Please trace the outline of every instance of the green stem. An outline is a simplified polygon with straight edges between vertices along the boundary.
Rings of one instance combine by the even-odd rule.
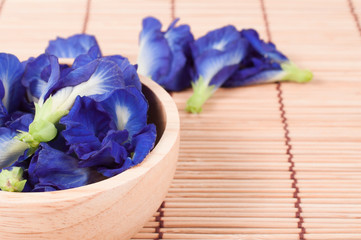
[[[311,81],[313,77],[313,73],[310,71],[305,69],[301,69],[293,63],[291,62],[284,62],[286,63],[282,63],[281,66],[282,69],[285,73],[284,77],[282,77],[281,81],[294,81],[299,83],[303,83]]]
[[[214,86],[208,86],[208,82],[207,84],[202,78],[200,78],[194,83],[192,83],[193,93],[193,95],[189,98],[187,102],[186,111],[193,113],[199,113],[203,110],[202,109],[203,104],[207,101],[207,99],[211,97],[214,91]]]

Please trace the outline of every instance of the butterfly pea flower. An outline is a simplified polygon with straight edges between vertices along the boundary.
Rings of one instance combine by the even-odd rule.
[[[82,186],[89,183],[91,174],[91,170],[87,168],[78,168],[78,159],[77,159],[61,151],[55,149],[51,147],[46,143],[42,143],[31,159],[28,171],[28,180],[32,187],[32,191],[36,192],[60,190],[68,189]]]
[[[148,127],[146,117],[148,106],[144,97],[140,98],[140,91],[134,87],[127,87],[129,88],[115,90],[103,101],[97,102],[92,99],[87,97],[77,98],[75,103],[68,115],[62,118],[60,122],[66,127],[62,134],[70,146],[70,153],[74,152],[80,160],[79,167],[91,167],[95,168],[106,177],[111,177],[141,162],[145,156],[142,152],[149,152],[153,146],[155,139],[155,127]],[[146,137],[149,143],[141,138]]]
[[[239,32],[232,26],[227,26],[208,33],[194,42],[191,46],[195,67],[198,75],[196,79],[192,82],[193,94],[187,102],[186,110],[193,113],[198,113],[202,110],[202,106],[206,101],[237,69],[241,60],[245,57],[248,44],[245,40],[241,38]]]
[[[173,91],[180,91],[190,86],[191,78],[193,74],[190,49],[189,45],[195,40],[188,25],[175,26],[179,19],[174,20],[165,32],[161,32],[162,25],[159,20],[152,17],[146,17],[142,23],[142,30],[140,34],[139,41],[138,72],[139,73],[150,78],[168,90]]]
[[[27,181],[23,179],[23,169],[20,167],[12,167],[8,169],[2,169],[0,173],[0,188],[2,191],[15,192],[22,192],[24,188]]]
[[[96,57],[92,60],[102,56],[99,46],[95,37],[91,35],[85,34],[77,34],[67,38],[63,38],[59,37],[55,40],[49,41],[49,44],[45,51],[47,54],[56,56],[58,58],[76,58],[81,55],[91,52],[92,53],[86,57],[92,56]]]
[[[105,94],[116,88],[124,88],[125,86],[122,73],[118,66],[113,62],[101,59],[97,59],[86,65],[73,70],[66,76],[60,79],[55,78],[51,78],[48,82],[41,95],[37,104],[35,104],[35,117],[33,123],[30,124],[29,128],[29,132],[22,133],[19,138],[30,145],[31,147],[36,148],[40,142],[47,142],[51,140],[56,136],[57,132],[54,124],[58,122],[60,118],[66,115],[72,106],[77,96],[91,96],[95,99],[101,101]]]
[[[48,81],[42,91],[38,103],[35,104],[35,116],[33,121],[29,126],[28,131],[22,131],[18,134],[14,134],[9,132],[4,131],[5,136],[0,135],[0,144],[2,147],[0,153],[0,168],[10,166],[23,154],[26,149],[31,149],[26,153],[30,155],[34,153],[41,142],[48,142],[55,138],[57,134],[57,129],[55,125],[61,117],[67,114],[72,106],[77,96],[90,96],[98,101],[102,101],[107,93],[117,88],[124,88],[125,86],[122,73],[117,64],[111,61],[101,59],[97,59],[86,65],[70,71],[66,76],[61,77],[60,69],[56,56],[50,57],[51,74]]]
[[[275,45],[271,42],[267,43],[260,39],[258,33],[252,29],[247,29],[240,32],[241,37],[245,39],[249,42],[249,50],[246,57],[242,62],[239,69],[222,85],[225,87],[231,87],[262,83],[285,81],[292,81],[301,83],[310,81],[314,75],[308,70],[302,69],[297,66],[282,53],[276,49]]]

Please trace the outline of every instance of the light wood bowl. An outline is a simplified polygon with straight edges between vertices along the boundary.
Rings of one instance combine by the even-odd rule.
[[[165,197],[169,186],[174,175],[179,149],[179,118],[177,108],[174,102],[167,92],[154,82],[141,76],[143,91],[150,104],[149,114],[150,122],[156,123],[158,135],[156,146],[141,164],[109,179],[93,184],[78,188],[53,192],[37,193],[20,193],[0,192],[0,240],[14,239],[19,240],[34,239],[38,240],[43,239],[49,240],[58,239],[74,239],[78,240],[93,239],[101,240],[106,239],[129,239],[140,229],[156,211]]]

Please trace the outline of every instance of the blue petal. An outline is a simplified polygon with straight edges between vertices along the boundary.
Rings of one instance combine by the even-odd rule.
[[[96,59],[101,57],[101,53],[97,50],[99,49],[98,46],[94,46],[90,48],[90,49],[86,54],[82,54],[77,57],[74,61],[72,65],[72,68],[75,69],[79,67],[83,66],[91,62]]]
[[[55,106],[60,109],[70,109],[74,102],[77,96],[90,96],[97,101],[103,101],[112,90],[125,87],[125,85],[122,72],[116,63],[102,59],[97,59],[92,62],[84,66],[78,68],[69,73],[65,78],[61,79],[59,83],[51,88],[44,97],[45,100],[49,95],[54,93],[53,97],[54,105]]]
[[[195,65],[198,73],[209,86],[213,85],[217,88],[225,82],[229,76],[231,76],[237,69],[246,52],[247,44],[245,41],[239,38],[238,40],[226,44],[223,51],[212,49],[204,52],[199,56],[195,60]]]
[[[49,54],[57,56],[59,58],[75,58],[82,54],[86,54],[93,47],[95,47],[97,53],[101,57],[101,52],[97,42],[94,36],[89,35],[85,34],[78,34],[70,37],[66,39],[59,37],[55,40],[50,41],[48,46],[45,52]]]
[[[137,88],[133,87],[129,87],[125,89],[119,89],[114,91],[110,94],[108,98],[101,102],[101,103],[104,108],[112,117],[116,124],[118,129],[122,130],[126,129],[129,133],[130,138],[131,137],[139,132],[146,126],[147,120],[148,103],[144,96]]]
[[[2,127],[6,121],[8,117],[8,113],[2,102],[0,100],[0,127]]]
[[[28,170],[30,182],[34,185],[34,191],[41,191],[60,190],[78,187],[85,185],[88,183],[90,173],[89,169],[85,168],[78,168],[78,160],[62,152],[52,148],[48,144],[42,143],[39,149],[32,159]]]
[[[182,25],[178,27],[174,27],[174,25],[177,21],[176,19],[164,35],[167,40],[169,45],[172,52],[172,60],[170,72],[168,75],[159,80],[159,83],[166,89],[172,91],[179,91],[184,89],[190,86],[191,81],[193,73],[192,74],[193,67],[192,69],[190,58],[191,60],[190,45],[194,40],[193,36],[190,31],[190,27],[187,25]]]
[[[80,159],[84,159],[89,158],[85,155],[98,149],[101,147],[101,142],[105,135],[111,128],[111,119],[110,117],[100,104],[87,97],[77,97],[73,106],[67,116],[63,117],[60,121],[61,124],[65,125],[66,130],[62,131],[62,134],[70,146],[70,152],[75,152]]]
[[[258,59],[256,58],[252,58],[252,64],[240,69],[233,74],[223,85],[225,87],[231,87],[242,86],[259,83],[263,83],[268,82],[273,79],[277,76],[282,73],[281,66],[277,63],[273,62],[269,59],[263,58]]]
[[[281,63],[289,60],[288,59],[288,58],[279,51],[278,51],[273,43],[269,42],[270,43],[265,43],[264,41],[260,39],[258,33],[253,29],[245,29],[240,32],[241,36],[246,39],[255,50],[264,57],[269,58],[276,62]]]
[[[95,167],[103,169],[103,168],[112,169],[116,168],[121,168],[128,156],[128,153],[126,149],[122,144],[124,142],[128,140],[128,133],[125,129],[124,131],[110,130],[107,135],[103,140],[100,148],[87,154],[87,157],[79,163],[81,167]]]
[[[26,113],[18,111],[9,115],[4,124],[4,126],[9,128],[13,130],[14,131],[28,131],[29,126],[32,122],[34,118],[34,115],[30,113]]]
[[[138,60],[138,72],[143,75],[149,77],[155,81],[156,81],[163,76],[168,74],[170,70],[171,64],[171,51],[166,39],[165,40],[164,35],[161,31],[161,23],[157,19],[150,17],[143,19],[143,28],[141,32],[139,41],[140,45]]]
[[[59,81],[60,75],[60,71],[66,67],[59,65],[57,58],[55,56],[43,54],[38,57],[34,59],[29,59],[28,61],[22,81],[22,83],[27,89],[28,100],[32,102],[32,101],[37,102],[40,97],[48,91],[49,85]]]
[[[0,130],[0,169],[6,167],[10,166],[15,162],[17,161],[19,157],[23,155],[25,150],[27,150],[29,146],[25,143],[13,138],[16,136],[16,132],[8,128],[1,127]]]
[[[117,64],[123,73],[123,75],[124,81],[126,86],[134,86],[140,90],[141,90],[141,83],[139,77],[137,73],[137,70],[135,66],[131,64],[130,63],[128,59],[122,56],[118,55],[112,55],[114,56],[110,56],[104,57],[104,59],[112,61],[116,63],[118,63]]]
[[[191,79],[193,74],[191,65],[190,50],[189,44],[194,41],[193,35],[191,33],[188,25],[182,25],[178,27],[174,27],[179,19],[173,21],[166,32],[161,32],[161,24],[157,19],[149,17],[143,20],[143,29],[140,36],[140,50],[138,60],[139,67],[138,71],[139,73],[149,77],[158,83],[166,89],[172,91],[179,91],[190,86]]]
[[[24,68],[22,64],[17,58],[16,56],[10,54],[0,53],[0,95],[2,95],[2,100],[3,104],[9,113],[11,113],[19,109],[19,107],[23,99],[25,89],[20,82],[24,72]]]
[[[132,140],[132,145],[135,147],[134,152],[132,159],[133,164],[136,165],[142,162],[147,155],[148,155],[150,151],[154,146],[156,138],[156,128],[154,124],[148,124],[142,131],[134,136]]]
[[[209,32],[204,36],[195,41],[193,45],[192,46],[192,52],[194,59],[198,58],[201,55],[213,49],[213,50],[217,50],[222,52],[227,50],[227,46],[235,41],[239,41],[240,37],[239,33],[235,27],[230,25],[219,29],[214,30]]]

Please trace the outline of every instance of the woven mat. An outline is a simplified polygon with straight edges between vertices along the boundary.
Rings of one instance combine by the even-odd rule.
[[[181,145],[179,162],[175,178],[164,202],[158,211],[133,239],[328,239],[361,239],[361,29],[359,20],[361,16],[361,0],[310,0],[300,1],[278,0],[239,1],[235,0],[209,0],[205,1],[189,0],[136,0],[128,1],[106,0],[51,0],[0,0],[0,51],[11,52],[24,59],[41,53],[49,40],[58,36],[68,36],[74,33],[85,32],[96,35],[104,54],[122,53],[135,63],[138,49],[137,43],[142,17],[154,15],[167,25],[174,17],[180,17],[182,23],[191,24],[193,32],[197,38],[210,30],[231,23],[239,28],[256,28],[263,38],[274,41],[283,52],[299,65],[312,70],[316,76],[310,84],[282,83],[231,89],[221,89],[204,105],[204,112],[199,115],[191,115],[184,112],[185,103],[192,91],[172,94],[180,110],[181,122]]]

